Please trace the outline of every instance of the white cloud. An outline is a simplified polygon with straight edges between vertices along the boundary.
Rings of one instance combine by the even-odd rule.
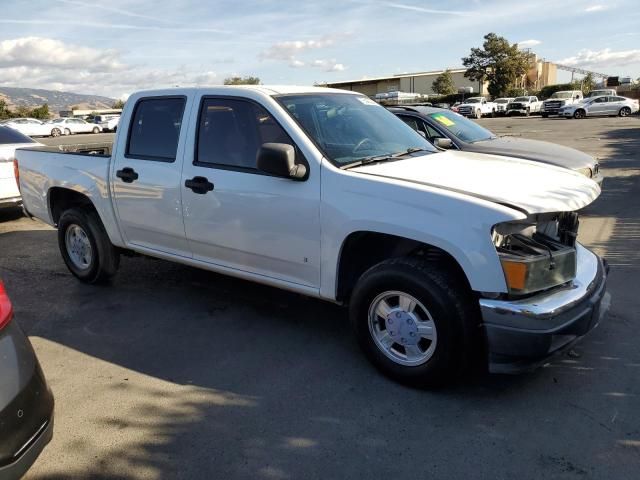
[[[590,12],[588,13],[606,10],[608,7],[605,6],[600,4],[596,4],[588,7],[585,9],[585,12]]]
[[[345,70],[345,66],[341,63],[337,63],[335,59],[330,60],[314,60],[310,65],[310,66],[322,69],[327,72],[336,72]]]
[[[121,58],[119,52],[112,50],[102,50],[82,47],[47,38],[32,37],[0,41],[0,86],[17,86],[99,94],[115,97],[120,97],[123,93],[145,88],[158,88],[178,85],[183,86],[214,84],[221,84],[221,79],[216,72],[199,69],[179,68],[165,70],[126,64]]]
[[[333,46],[340,36],[332,37],[326,36],[316,40],[296,41],[288,41],[275,43],[259,54],[259,58],[273,60],[286,61],[290,67],[295,68],[309,67],[320,68],[328,72],[344,71],[345,66],[334,59],[330,60],[315,60],[308,62],[299,58],[300,55],[308,51],[321,49]]]
[[[540,45],[542,43],[540,40],[532,39],[528,39],[530,40],[526,40],[518,42],[517,43],[518,47],[523,48],[530,48],[534,46]]]
[[[463,16],[474,15],[478,12],[455,10],[440,10],[416,6],[412,5],[393,3],[385,3],[384,5],[392,8],[412,11],[437,15],[438,14],[442,15]]]
[[[122,64],[118,59],[118,53],[113,50],[100,50],[74,45],[68,45],[58,40],[36,37],[24,37],[15,39],[0,41],[0,67],[27,66],[35,66],[39,67],[48,66],[59,68],[83,68],[89,64],[94,71],[115,71],[123,68]]]
[[[597,69],[596,68],[606,69],[607,68],[627,66],[630,64],[640,64],[640,49],[636,49],[620,51],[613,51],[609,48],[597,51],[586,49],[580,50],[577,55],[560,60],[556,63],[572,66]]]

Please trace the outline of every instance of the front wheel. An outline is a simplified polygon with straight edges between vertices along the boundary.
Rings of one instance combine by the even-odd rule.
[[[586,116],[586,112],[584,110],[580,109],[579,109],[575,111],[573,115],[573,118],[577,119],[581,119],[585,117]]]
[[[381,371],[393,379],[402,383],[423,387],[437,386],[452,380],[460,373],[473,349],[474,326],[478,324],[468,287],[450,271],[417,258],[408,257],[384,261],[365,272],[355,287],[350,306],[350,318],[358,341],[368,359]]]
[[[631,113],[631,109],[628,107],[623,107],[619,112],[619,116],[622,117],[626,117],[630,115]]]
[[[54,137],[59,137],[61,134],[61,130],[57,128],[53,128],[51,131],[51,136]]]
[[[545,113],[543,113],[541,114],[542,118],[548,118],[549,115]]]
[[[100,131],[98,127],[94,127],[92,131],[93,134],[98,134]]]
[[[525,114],[526,117],[529,117],[531,113],[529,108],[527,108]]]
[[[72,133],[70,129],[65,129],[64,131],[64,135],[67,136],[71,135]]]
[[[475,117],[476,119],[480,119],[482,116],[481,110],[476,110],[475,113]]]
[[[58,243],[64,262],[72,274],[82,281],[90,284],[103,282],[113,276],[117,272],[119,265],[119,252],[111,243],[99,217],[95,211],[75,208],[64,211],[58,223]]]

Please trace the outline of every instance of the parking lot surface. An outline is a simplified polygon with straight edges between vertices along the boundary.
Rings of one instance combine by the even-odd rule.
[[[474,376],[441,391],[419,391],[400,386],[379,375],[361,355],[350,335],[346,313],[339,307],[289,293],[171,263],[142,257],[123,258],[120,271],[110,287],[83,286],[67,271],[59,255],[55,231],[16,212],[0,212],[0,272],[14,303],[16,318],[30,336],[56,398],[55,438],[26,477],[32,479],[100,478],[107,479],[228,479],[457,478],[500,479],[637,479],[640,471],[640,327],[638,323],[640,272],[640,118],[610,118],[576,121],[534,118],[484,119],[479,122],[498,133],[541,139],[572,146],[599,157],[606,177],[602,196],[581,216],[581,241],[610,259],[612,308],[607,320],[571,351],[535,373],[519,376]],[[54,139],[74,143],[91,136]]]

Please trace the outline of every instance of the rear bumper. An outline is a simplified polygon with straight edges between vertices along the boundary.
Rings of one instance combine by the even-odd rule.
[[[0,467],[0,479],[5,480],[18,480],[24,475],[33,464],[43,450],[51,440],[53,436],[53,417],[42,425],[40,429],[33,437],[28,445],[25,445],[25,449],[17,459],[13,463]]]
[[[564,350],[597,326],[606,314],[610,303],[610,296],[606,291],[607,269],[606,263],[597,256],[578,244],[578,256],[577,275],[571,285],[522,300],[509,301],[481,299],[480,306],[486,335],[489,354],[489,370],[493,373],[516,373],[531,370],[545,363],[551,356]]]
[[[0,198],[0,208],[8,208],[20,206],[22,203],[22,198],[19,196],[16,197]]]

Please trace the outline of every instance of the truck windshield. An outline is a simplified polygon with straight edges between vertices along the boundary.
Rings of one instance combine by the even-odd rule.
[[[482,98],[470,98],[463,102],[464,103],[481,103]]]
[[[502,98],[495,100],[495,103],[503,104],[505,103],[509,103],[509,100],[505,98]]]
[[[572,92],[556,92],[552,94],[551,98],[563,98],[561,99],[568,98],[572,98]]]
[[[372,157],[382,157],[419,150],[433,153],[438,152],[428,141],[392,113],[369,98],[359,95],[334,93],[282,95],[275,97],[319,147],[328,158],[339,166],[349,164]]]
[[[515,98],[514,102],[527,102],[529,101],[529,97],[519,97]]]
[[[429,117],[435,121],[438,126],[446,130],[459,139],[464,142],[471,143],[489,140],[496,138],[493,133],[474,122],[462,116],[450,111],[443,110],[442,112],[434,113],[429,114]]]

